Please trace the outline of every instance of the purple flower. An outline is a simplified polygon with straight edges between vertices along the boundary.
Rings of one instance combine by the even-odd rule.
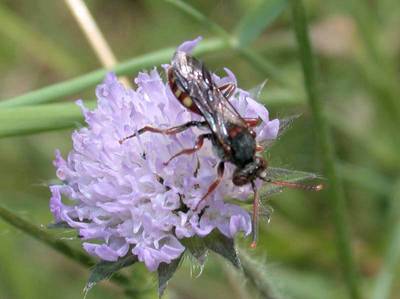
[[[175,136],[147,133],[127,140],[120,145],[120,140],[146,125],[162,128],[178,125],[201,117],[184,108],[173,95],[167,83],[163,82],[157,70],[140,73],[136,79],[137,89],[126,89],[117,80],[115,74],[108,74],[103,83],[97,87],[98,108],[91,111],[85,108],[81,101],[77,101],[83,112],[87,126],[76,131],[72,134],[73,148],[65,161],[58,150],[54,162],[58,177],[64,184],[51,186],[50,208],[56,222],[65,222],[79,232],[79,236],[84,240],[83,247],[88,253],[106,261],[115,261],[130,252],[144,262],[150,271],[155,271],[161,262],[169,263],[180,256],[185,248],[179,240],[197,235],[203,237],[215,229],[231,239],[236,233],[242,232],[246,235],[251,232],[251,221],[249,213],[237,205],[224,202],[224,198],[246,199],[251,193],[250,186],[236,187],[231,181],[233,169],[232,165],[227,165],[224,177],[219,187],[207,199],[208,206],[202,214],[195,208],[216,176],[217,156],[213,153],[212,145],[208,143],[195,155],[184,155],[174,159],[167,167],[162,164],[183,148],[191,148],[201,129],[189,129]],[[276,138],[280,120],[270,120],[266,108],[252,99],[247,92],[238,88],[231,101],[241,115],[248,117],[259,117],[264,121],[256,130],[259,140]],[[227,76],[222,78],[215,76],[217,85],[236,80],[232,72],[226,69]],[[200,39],[182,43],[178,50],[190,52]]]

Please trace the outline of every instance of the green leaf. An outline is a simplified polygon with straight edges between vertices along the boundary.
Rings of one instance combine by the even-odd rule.
[[[128,255],[115,262],[102,261],[96,264],[92,270],[88,281],[85,287],[84,292],[86,293],[92,288],[99,282],[103,280],[111,278],[112,275],[121,269],[129,266],[137,262],[137,257],[132,255]]]
[[[288,4],[288,0],[263,0],[257,5],[249,10],[241,20],[238,25],[236,31],[238,42],[240,46],[247,46],[257,38],[269,25],[273,23],[278,16],[282,13]]]
[[[179,265],[183,255],[180,256],[180,257],[174,260],[169,264],[165,263],[161,263],[157,271],[158,273],[158,280],[159,284],[158,289],[159,297],[161,298],[167,286],[168,282],[172,277],[178,268]]]
[[[228,238],[218,231],[214,230],[211,234],[204,238],[204,241],[207,247],[211,250],[225,258],[229,261],[236,267],[240,269],[241,267],[240,261],[234,244],[234,239]]]

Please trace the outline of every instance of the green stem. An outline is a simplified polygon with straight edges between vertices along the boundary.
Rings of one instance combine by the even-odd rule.
[[[168,61],[174,53],[175,48],[167,48],[154,52],[150,53],[128,60],[117,65],[110,70],[100,69],[78,77],[73,79],[42,88],[32,92],[19,96],[1,101],[0,104],[0,108],[20,106],[23,105],[32,105],[50,102],[75,94],[91,86],[94,86],[102,81],[107,72],[112,71],[119,75],[129,75],[143,68],[153,66]],[[202,54],[226,48],[227,44],[220,39],[209,40],[204,41],[196,48],[195,53]]]
[[[394,221],[394,225],[392,230],[391,230],[389,242],[385,253],[382,266],[376,278],[376,282],[373,290],[371,298],[374,299],[386,299],[390,298],[390,292],[394,282],[396,273],[398,273],[398,269],[400,261],[400,222],[399,218],[400,212],[400,207],[398,201],[400,194],[400,179],[395,184],[394,191],[391,196],[393,201],[393,212],[391,216]]]
[[[282,85],[287,86],[287,81],[281,72],[274,66],[263,57],[259,54],[250,48],[241,46],[235,35],[232,35],[216,23],[212,21],[205,16],[200,12],[188,4],[180,0],[165,0],[192,17],[197,21],[207,27],[213,32],[226,42],[231,49],[235,50],[238,54],[263,75],[268,77],[274,79],[274,81]]]
[[[44,230],[21,218],[12,212],[0,206],[0,217],[8,223],[41,242],[55,250],[65,256],[83,266],[89,268],[95,265],[95,261],[87,255],[73,248],[64,242],[56,238]],[[123,275],[118,274],[111,277],[111,281],[124,288],[127,289],[129,282],[129,278]]]
[[[393,284],[394,279],[397,272],[400,259],[400,221],[397,221],[391,235],[391,239],[388,246],[387,250],[385,254],[385,258],[381,269],[376,279],[376,283],[372,295],[371,299],[386,299],[390,298],[390,291]]]
[[[335,162],[334,147],[330,131],[328,127],[327,122],[323,115],[322,103],[318,95],[315,72],[313,56],[309,40],[305,10],[301,0],[291,0],[292,14],[294,27],[299,48],[301,62],[304,75],[304,82],[308,97],[309,102],[314,119],[316,132],[319,139],[323,162],[330,188],[330,192],[326,194],[330,198],[333,214],[333,220],[336,232],[337,242],[337,250],[342,270],[351,298],[356,299],[360,298],[360,294],[356,270],[351,249],[351,240],[346,217],[346,204],[342,184],[338,177]]]
[[[1,121],[0,134],[0,138],[14,136],[37,133],[46,131],[57,130],[76,127],[78,123],[82,122],[83,118],[80,108],[73,102],[39,105],[37,106],[26,106],[0,109],[0,117]],[[85,106],[91,109],[96,106],[96,101],[85,101]]]
[[[1,122],[0,131],[0,138],[24,135],[70,128],[77,128],[83,119],[82,113],[79,107],[73,102],[63,102],[61,103],[55,103],[32,106],[23,106],[0,109],[0,118]],[[268,105],[277,104],[281,105],[286,103],[286,105],[293,105],[304,102],[305,100],[295,98],[291,93],[283,92],[278,89],[276,93],[272,88],[266,95],[267,100],[265,101]],[[96,101],[84,101],[85,106],[90,109],[96,108]]]
[[[230,34],[226,32],[223,28],[216,23],[211,21],[199,11],[195,9],[195,8],[183,1],[179,0],[164,0],[167,2],[173,5],[190,16],[203,25],[207,27],[212,31],[228,42],[231,38]]]
[[[273,289],[272,284],[268,279],[266,275],[267,271],[263,271],[263,267],[259,267],[264,264],[254,260],[248,255],[245,252],[245,250],[240,250],[240,258],[243,270],[244,275],[250,283],[259,293],[261,298],[270,299],[274,299],[281,298],[281,296],[277,295],[275,290]]]

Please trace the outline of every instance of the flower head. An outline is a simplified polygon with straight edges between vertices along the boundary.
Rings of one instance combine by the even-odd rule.
[[[179,257],[185,249],[181,240],[195,236],[205,237],[217,228],[225,237],[233,238],[239,231],[249,235],[252,229],[250,215],[238,205],[224,202],[224,198],[246,199],[251,193],[250,186],[236,187],[231,181],[234,167],[228,164],[221,184],[207,199],[207,207],[202,211],[196,210],[197,205],[216,176],[216,169],[219,159],[213,151],[212,145],[207,143],[196,154],[179,156],[166,167],[163,163],[180,150],[193,147],[196,137],[202,132],[197,127],[172,136],[148,133],[131,138],[120,144],[120,140],[147,125],[159,128],[167,128],[202,118],[183,107],[174,96],[167,83],[162,80],[157,70],[140,73],[135,80],[137,89],[127,89],[120,84],[114,74],[108,74],[103,83],[96,88],[98,107],[90,112],[81,101],[77,101],[83,112],[87,126],[76,131],[72,134],[73,148],[65,161],[58,150],[54,162],[58,178],[64,183],[51,186],[50,208],[56,222],[66,222],[71,228],[75,228],[84,241],[83,246],[88,253],[106,261],[115,261],[131,252],[152,271],[156,270],[161,262],[169,263]],[[270,121],[267,109],[251,98],[248,92],[238,89],[230,100],[243,117],[260,117],[264,122],[256,129],[257,140],[274,139],[278,134],[279,120]],[[232,72],[225,68],[227,76],[220,78],[215,75],[216,84],[237,81]],[[178,50],[190,52],[200,39],[182,43]]]

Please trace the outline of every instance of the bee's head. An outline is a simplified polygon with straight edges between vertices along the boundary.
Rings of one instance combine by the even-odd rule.
[[[248,163],[242,167],[238,168],[234,171],[232,180],[234,184],[238,186],[242,186],[247,184],[256,179],[256,178],[265,179],[267,166],[267,162],[261,157],[256,156],[253,161]]]

